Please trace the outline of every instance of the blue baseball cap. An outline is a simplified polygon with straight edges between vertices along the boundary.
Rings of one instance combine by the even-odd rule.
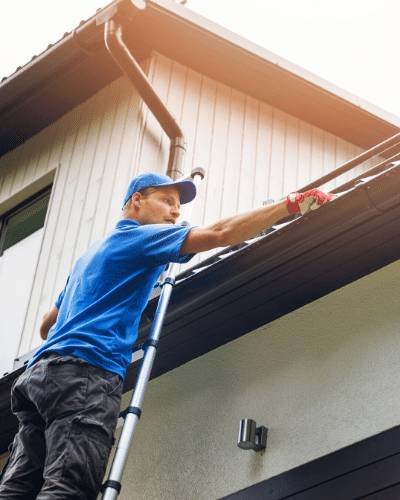
[[[194,199],[196,195],[196,187],[193,181],[189,179],[175,181],[168,176],[152,172],[147,172],[134,177],[130,183],[123,202],[123,207],[127,203],[130,197],[135,193],[151,187],[175,186],[179,189],[180,195],[180,201],[182,205],[188,203]]]

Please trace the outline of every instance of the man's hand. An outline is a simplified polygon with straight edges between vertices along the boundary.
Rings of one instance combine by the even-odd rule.
[[[48,332],[50,329],[56,322],[58,314],[58,309],[54,306],[50,311],[43,316],[42,322],[40,328],[40,335],[43,340],[47,339]]]
[[[318,189],[312,189],[302,193],[295,192],[288,195],[286,201],[287,210],[291,214],[301,213],[303,215],[313,210],[317,209],[321,206],[332,200],[336,196],[331,193],[325,193]]]

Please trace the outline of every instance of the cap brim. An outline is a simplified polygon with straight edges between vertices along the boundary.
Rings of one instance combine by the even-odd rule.
[[[158,187],[169,186],[175,186],[179,189],[180,193],[180,200],[181,204],[185,204],[191,202],[196,196],[197,192],[195,184],[192,180],[186,179],[188,180],[182,180],[164,184],[163,184]]]

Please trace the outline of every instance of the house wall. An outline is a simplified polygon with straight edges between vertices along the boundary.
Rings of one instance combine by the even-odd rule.
[[[13,371],[14,367],[14,361],[17,355],[21,338],[20,333],[22,329],[33,283],[35,270],[43,234],[43,228],[42,228],[10,247],[0,258],[0,312],[1,324],[0,339],[1,343],[0,358],[0,376],[4,373],[9,373]],[[15,279],[17,274],[20,279]]]
[[[49,310],[63,285],[74,261],[91,243],[105,235],[114,225],[119,216],[121,201],[130,177],[141,171],[150,170],[166,171],[168,141],[158,124],[125,78],[120,78],[78,107],[10,153],[0,158],[0,214],[54,178],[54,185],[29,304],[17,354],[22,355],[40,344],[38,329],[43,314]],[[194,166],[207,167],[207,179],[201,187],[192,223],[201,224],[259,205],[266,199],[276,199],[318,177],[360,152],[358,148],[332,135],[193,71],[158,54],[154,54],[144,65],[158,93],[182,125],[188,144],[185,166],[187,173]],[[206,253],[196,259],[208,257]]]
[[[209,500],[229,494],[399,424],[400,404],[398,396],[400,375],[398,356],[400,345],[400,311],[398,306],[400,261],[390,265],[178,368],[150,382],[143,406],[143,415],[137,429],[123,481],[121,499]],[[240,450],[236,445],[240,418],[252,418],[269,429],[266,453]],[[129,394],[125,394],[123,408],[128,405]]]

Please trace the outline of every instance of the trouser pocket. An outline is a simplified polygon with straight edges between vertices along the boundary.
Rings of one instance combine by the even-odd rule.
[[[50,422],[55,419],[67,417],[83,410],[87,404],[87,398],[88,374],[90,366],[78,359],[56,358],[50,360],[47,367],[46,384],[46,413],[47,421]]]
[[[76,416],[71,423],[71,428],[62,475],[63,479],[76,487],[76,498],[95,498],[101,487],[102,480],[105,472],[111,447],[111,441],[109,435],[100,423],[93,419],[83,416]]]

